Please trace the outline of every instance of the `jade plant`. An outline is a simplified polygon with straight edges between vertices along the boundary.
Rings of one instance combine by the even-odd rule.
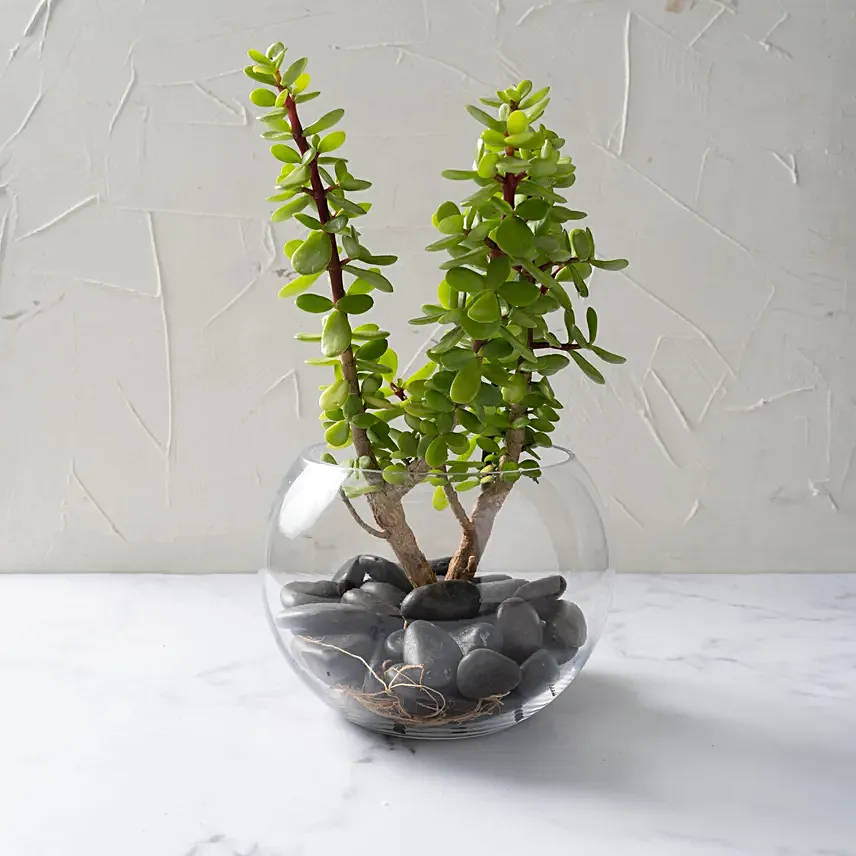
[[[428,362],[406,378],[398,375],[398,357],[389,344],[390,333],[363,317],[374,308],[377,295],[394,292],[388,271],[398,258],[368,249],[358,226],[372,206],[352,197],[372,187],[369,181],[352,176],[348,160],[340,154],[347,133],[337,128],[345,110],[335,108],[307,121],[302,107],[321,93],[310,90],[305,57],[285,65],[286,48],[278,42],[264,52],[250,49],[246,75],[260,85],[249,94],[253,104],[266,111],[259,118],[279,164],[272,221],[296,220],[309,231],[306,237],[288,241],[284,248],[297,276],[279,291],[303,312],[320,315],[320,331],[297,334],[299,341],[320,344],[320,356],[305,360],[330,372],[319,401],[326,442],[333,451],[352,447],[355,454],[341,463],[357,477],[340,494],[355,520],[367,531],[387,542],[415,587],[436,582],[436,577],[407,520],[402,499],[415,485],[427,481],[434,486],[433,507],[455,515],[463,533],[445,579],[473,579],[499,510],[519,479],[539,479],[539,448],[548,447],[562,407],[549,378],[569,366],[600,385],[606,381],[594,361],[620,365],[624,358],[600,346],[598,314],[587,301],[593,269],[620,270],[628,265],[624,259],[598,259],[591,229],[567,226],[587,215],[566,206],[563,192],[575,183],[575,164],[563,151],[566,141],[539,121],[549,102],[549,87],[534,90],[529,79],[509,87],[466,109],[482,127],[472,168],[444,170],[444,178],[470,185],[463,200],[442,202],[432,219],[441,237],[425,249],[446,254],[436,302],[425,305],[410,323],[445,328],[427,353]],[[375,524],[362,520],[352,500],[365,496]],[[468,513],[461,495],[472,490],[476,499]]]

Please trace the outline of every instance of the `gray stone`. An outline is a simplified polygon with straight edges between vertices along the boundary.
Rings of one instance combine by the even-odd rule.
[[[388,559],[374,555],[364,554],[358,557],[359,566],[367,576],[376,581],[386,583],[394,586],[406,593],[412,591],[414,587],[401,567]]]
[[[561,608],[562,601],[555,597],[546,596],[527,600],[531,604],[542,619],[547,620],[553,617]]]
[[[327,598],[339,598],[338,586],[331,581],[325,580],[317,581],[296,581],[287,583],[284,587],[290,590],[304,594]]]
[[[385,615],[396,616],[400,615],[400,611],[398,607],[386,601],[379,599],[361,588],[359,589],[350,589],[342,595],[341,602],[345,604],[353,605],[373,612]]]
[[[317,640],[305,637],[293,640],[292,652],[297,664],[330,686],[343,685],[351,687],[362,688],[367,670],[366,666],[376,647],[376,643],[369,637],[359,634],[330,635]]]
[[[510,657],[518,663],[522,663],[543,646],[543,631],[542,622],[536,611],[527,601],[517,598],[511,598],[504,601],[499,608],[498,613],[497,625],[502,632],[504,640],[503,653]]]
[[[494,574],[486,574],[478,576],[472,581],[479,585],[486,583],[493,582],[506,581],[513,578],[507,574],[498,573]]]
[[[276,625],[296,635],[320,636],[329,634],[358,633],[369,636],[381,634],[387,635],[403,626],[402,619],[380,614],[352,604],[334,602],[302,605],[286,610],[278,615],[275,620]]]
[[[350,589],[359,587],[363,581],[365,575],[364,570],[360,564],[360,556],[357,556],[344,563],[334,575],[332,579],[333,583],[337,585],[339,595]]]
[[[507,580],[485,582],[481,583],[478,587],[481,597],[481,602],[483,606],[488,606],[493,605],[496,607],[505,600],[516,595],[516,593],[527,581],[519,579],[509,579]]]
[[[454,686],[457,667],[462,657],[461,650],[449,634],[427,621],[417,620],[409,624],[405,630],[403,648],[405,665],[421,667],[410,671],[414,683],[421,684],[439,690],[445,690]]]
[[[532,600],[536,598],[549,597],[559,597],[563,594],[567,587],[567,582],[563,576],[557,574],[544,577],[533,581],[527,582],[516,592],[515,596],[527,600]]]
[[[587,632],[586,622],[583,614],[579,606],[569,601],[561,601],[559,610],[551,618],[546,626],[545,639],[548,646],[561,649],[577,649],[585,643]]]
[[[563,648],[551,647],[550,650],[559,665],[563,665],[570,661],[575,657],[579,650],[577,647]]]
[[[533,696],[543,691],[556,682],[560,674],[559,666],[554,656],[548,650],[542,649],[531,655],[521,666],[522,676],[517,692],[526,697]]]
[[[384,642],[384,656],[396,662],[402,661],[403,657],[404,629],[395,631],[387,636]]]
[[[362,584],[360,590],[369,594],[377,599],[388,603],[396,607],[400,605],[405,596],[405,592],[395,586],[385,583],[370,580]]]
[[[479,614],[480,598],[479,587],[466,580],[449,580],[435,583],[419,587],[406,596],[401,605],[401,613],[406,619],[439,620],[448,621],[474,617]]]
[[[338,596],[334,598],[316,596],[295,591],[287,587],[283,587],[280,594],[280,600],[283,607],[287,608],[291,608],[307,604],[328,603],[338,603]]]
[[[453,557],[444,557],[442,558],[434,559],[429,561],[429,565],[434,573],[439,576],[444,576],[447,572],[450,563]]]
[[[503,646],[503,639],[501,631],[495,625],[485,622],[478,622],[469,624],[451,635],[455,640],[464,655],[478,648],[487,648],[500,652]]]
[[[459,693],[467,698],[478,699],[505,694],[513,690],[520,682],[522,674],[520,666],[510,658],[488,648],[479,648],[472,651],[462,658],[457,669],[457,684]]]

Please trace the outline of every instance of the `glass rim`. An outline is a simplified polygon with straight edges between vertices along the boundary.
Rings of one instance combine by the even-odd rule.
[[[303,448],[299,454],[299,459],[308,464],[326,467],[332,470],[350,471],[354,468],[341,463],[332,464],[328,461],[322,460],[322,455],[331,451],[325,442],[319,442]],[[539,454],[543,454],[545,458],[558,456],[559,460],[536,460],[539,470],[554,469],[574,462],[577,456],[574,452],[560,445],[555,445],[547,447],[539,447]],[[361,472],[381,475],[383,471],[379,469],[370,469],[360,468]],[[499,471],[493,475],[500,476]]]

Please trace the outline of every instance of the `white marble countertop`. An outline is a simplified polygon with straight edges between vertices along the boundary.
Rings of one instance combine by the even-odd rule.
[[[856,850],[856,576],[621,576],[606,633],[584,673],[559,699],[534,719],[495,737],[440,745],[382,739],[341,722],[302,687],[281,658],[263,618],[256,578],[225,576],[0,576],[0,852],[16,856],[274,856],[486,854],[584,854],[588,856],[854,856]]]

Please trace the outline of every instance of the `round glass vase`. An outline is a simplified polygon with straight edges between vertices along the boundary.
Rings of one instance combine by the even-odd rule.
[[[476,488],[459,494],[460,507],[434,508],[435,487],[421,476],[400,485],[387,485],[378,477],[322,461],[326,447],[318,444],[301,453],[287,474],[272,511],[265,568],[261,573],[266,611],[279,647],[295,671],[317,696],[352,722],[378,732],[418,738],[458,738],[494,733],[532,716],[565,690],[586,663],[601,634],[611,601],[614,582],[598,496],[587,473],[571,452],[558,447],[541,450],[540,476],[498,486],[491,475]],[[412,564],[412,552],[402,551],[412,535],[438,581],[414,588],[401,566]],[[455,560],[448,582],[444,576],[468,529],[480,557],[474,578]],[[378,495],[403,513],[405,532],[397,511],[395,535],[388,538],[375,518]],[[372,481],[381,483],[371,498],[364,492]]]

